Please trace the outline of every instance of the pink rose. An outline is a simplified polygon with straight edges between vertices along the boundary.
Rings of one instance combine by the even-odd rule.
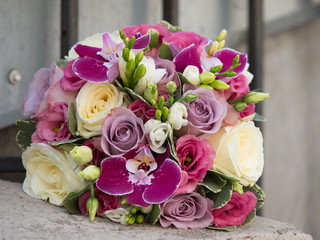
[[[51,141],[62,141],[69,140],[72,136],[69,130],[67,123],[68,109],[68,104],[61,102],[57,102],[39,114],[38,115],[38,120],[36,126],[36,131],[32,135],[31,139],[33,143],[47,143]]]
[[[133,101],[129,107],[129,108],[136,116],[142,119],[144,123],[153,118],[155,118],[155,113],[156,109],[154,107],[150,106],[141,100],[135,100],[134,103]]]
[[[196,187],[198,182],[203,180],[205,176],[207,171],[212,167],[215,156],[215,152],[212,146],[206,140],[197,138],[196,136],[188,134],[183,136],[179,138],[176,144],[176,150],[181,164],[182,174],[182,180],[178,189],[177,193],[185,192],[189,192],[193,191]]]
[[[242,194],[240,194],[237,192],[233,192],[230,200],[226,205],[221,208],[212,210],[212,213],[214,217],[214,224],[218,227],[224,227],[234,225],[238,225],[236,226],[242,225],[245,221],[248,215],[252,212],[255,207],[257,203],[257,199],[255,195],[251,192],[250,193],[249,191]]]
[[[240,75],[234,78],[232,78],[230,82],[227,83],[230,85],[230,88],[226,90],[223,91],[224,95],[227,100],[231,100],[238,99],[242,98],[244,94],[248,93],[250,90],[247,79],[244,74],[240,74]]]
[[[98,200],[98,207],[97,214],[102,215],[105,211],[109,210],[113,210],[119,208],[121,204],[121,201],[119,196],[113,196],[105,193],[101,191],[97,188],[95,188],[94,193],[95,196]],[[87,205],[87,201],[90,196],[90,191],[86,191],[84,194],[79,197],[78,202],[81,213],[85,215],[88,215]]]
[[[161,207],[160,223],[163,227],[167,227],[171,225],[171,224],[178,228],[189,228],[196,229],[208,227],[213,222],[213,217],[210,212],[213,206],[212,200],[206,198],[195,192],[187,193],[174,195],[168,200],[160,205]]]
[[[255,109],[256,105],[254,104],[248,104],[248,107],[244,109],[244,110],[240,112],[240,118],[244,118],[251,115],[255,113]]]
[[[65,91],[69,91],[74,92],[80,90],[80,88],[88,81],[83,80],[80,78],[73,72],[72,67],[73,64],[75,60],[73,60],[69,62],[68,63],[64,69],[64,75],[60,82],[60,84],[61,88]]]

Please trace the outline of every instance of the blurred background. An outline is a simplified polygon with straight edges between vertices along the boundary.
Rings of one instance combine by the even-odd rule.
[[[249,53],[249,57],[252,61],[250,70],[256,74],[255,81],[258,87],[263,87],[263,91],[271,93],[271,98],[266,100],[258,111],[268,120],[262,124],[265,149],[265,168],[261,183],[266,195],[266,202],[261,214],[266,217],[291,223],[305,232],[311,234],[314,239],[320,239],[320,173],[320,149],[319,145],[320,127],[320,112],[319,101],[320,79],[319,75],[320,57],[320,0],[188,0],[89,0],[0,0],[0,147],[0,178],[8,180],[22,182],[24,178],[23,168],[20,161],[21,150],[15,145],[15,136],[17,131],[13,125],[16,119],[23,119],[20,114],[22,101],[27,91],[28,83],[36,70],[42,67],[49,67],[52,62],[59,59],[64,48],[69,47],[72,41],[81,40],[97,32],[112,32],[122,27],[144,23],[153,24],[165,18],[180,26],[186,31],[192,31],[212,39],[216,38],[222,28],[226,28],[228,32],[226,45],[240,51]],[[71,39],[64,47],[65,41],[61,44],[61,37],[66,41],[66,34],[71,34]],[[62,23],[66,9],[71,17]],[[67,9],[65,4],[71,4]]]

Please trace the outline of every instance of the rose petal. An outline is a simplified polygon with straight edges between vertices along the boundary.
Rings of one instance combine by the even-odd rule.
[[[108,81],[108,77],[107,75],[108,69],[104,64],[104,62],[97,60],[93,58],[85,57],[87,58],[80,58],[76,60],[75,61],[72,67],[72,69],[77,76],[84,80],[86,80],[92,82],[104,82]]]

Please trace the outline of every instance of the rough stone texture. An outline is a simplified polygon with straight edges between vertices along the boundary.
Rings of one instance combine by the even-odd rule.
[[[303,233],[292,225],[285,223],[272,220],[266,218],[258,217],[252,223],[247,226],[240,228],[236,231],[231,233],[215,231],[205,229],[199,230],[186,230],[171,228],[164,229],[158,226],[143,225],[125,226],[111,222],[109,220],[97,217],[95,222],[91,223],[88,218],[82,215],[69,215],[64,208],[54,206],[41,200],[32,198],[26,195],[22,190],[21,184],[4,181],[0,180],[0,240],[30,239],[34,240],[39,239],[75,239],[79,240],[84,239],[107,239],[137,239],[141,240],[146,239],[150,240],[155,239],[202,239],[225,240],[239,240],[243,239],[250,240],[267,240],[271,239],[276,240],[283,240],[287,239],[294,240],[312,240],[311,236]]]

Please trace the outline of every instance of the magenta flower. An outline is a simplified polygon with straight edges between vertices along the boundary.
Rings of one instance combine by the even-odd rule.
[[[79,91],[81,88],[87,81],[83,80],[80,78],[73,72],[72,67],[73,64],[75,60],[73,60],[69,62],[68,63],[64,69],[64,75],[60,82],[60,84],[61,88],[65,91],[73,91],[71,92]]]
[[[254,104],[248,104],[248,107],[244,109],[244,110],[239,113],[240,117],[240,118],[244,118],[251,115],[255,113],[255,109],[256,105]]]
[[[191,65],[196,66],[199,70],[200,74],[203,71],[201,65],[200,56],[201,56],[199,52],[194,44],[191,44],[191,45],[185,48],[177,54],[173,60],[173,64],[174,63],[176,67],[176,71],[182,73],[187,66]]]
[[[244,95],[250,91],[247,78],[242,74],[241,74],[236,77],[232,78],[228,83],[229,86],[230,84],[230,88],[226,90],[223,91],[223,93],[226,99],[228,100],[239,99],[243,97],[243,95]]]
[[[156,110],[155,108],[147,104],[141,100],[139,99],[140,100],[136,100],[130,104],[129,108],[137,117],[142,119],[144,123],[153,118],[155,118],[155,114]]]
[[[47,143],[53,141],[62,141],[69,140],[72,136],[70,132],[67,124],[68,108],[68,104],[60,102],[56,102],[56,103],[45,110],[38,115],[38,120],[36,126],[36,131],[32,135],[31,139],[33,143]]]
[[[94,190],[94,195],[98,200],[98,205],[97,214],[102,215],[105,211],[110,210],[114,210],[120,207],[121,205],[121,201],[119,196],[113,196],[105,193],[96,188]],[[90,191],[87,191],[79,197],[78,202],[81,213],[85,215],[89,215],[89,213],[87,209],[87,201],[90,196]]]
[[[202,196],[199,193],[194,192],[188,193],[174,195],[168,200],[161,205],[161,209],[160,224],[164,227],[169,227],[171,224],[178,228],[189,228],[196,229],[208,227],[212,224],[213,218],[212,214],[210,212],[213,206],[213,202],[209,199]]]
[[[231,198],[227,204],[221,208],[217,209],[213,209],[212,212],[214,219],[215,226],[220,227],[224,227],[233,225],[237,225],[238,226],[243,224],[247,217],[253,210],[255,207],[257,203],[257,199],[255,195],[251,192],[250,193],[249,191],[242,194],[240,194],[237,192],[233,192]]]
[[[181,168],[186,174],[187,180],[181,183],[176,193],[191,192],[196,188],[198,182],[203,180],[208,170],[212,167],[215,156],[215,152],[212,146],[204,139],[200,139],[193,135],[188,134],[179,138],[176,144],[176,150],[181,164]]]
[[[157,204],[166,201],[174,192],[177,188],[181,178],[181,174],[179,166],[172,160],[168,158],[163,161],[160,166],[155,160],[149,148],[143,146],[137,151],[137,155],[132,159],[127,160],[122,157],[113,157],[105,159],[101,164],[101,174],[96,183],[97,187],[102,191],[111,195],[125,195],[128,203],[144,207],[148,206],[150,204]]]
[[[123,107],[117,107],[119,108],[112,109],[110,114],[106,117],[102,124],[101,130],[102,134],[101,146],[103,150],[107,155],[112,156],[121,156],[128,152],[137,148],[139,143],[141,143],[144,139],[145,128],[142,119],[136,117],[134,113],[130,109]]]

